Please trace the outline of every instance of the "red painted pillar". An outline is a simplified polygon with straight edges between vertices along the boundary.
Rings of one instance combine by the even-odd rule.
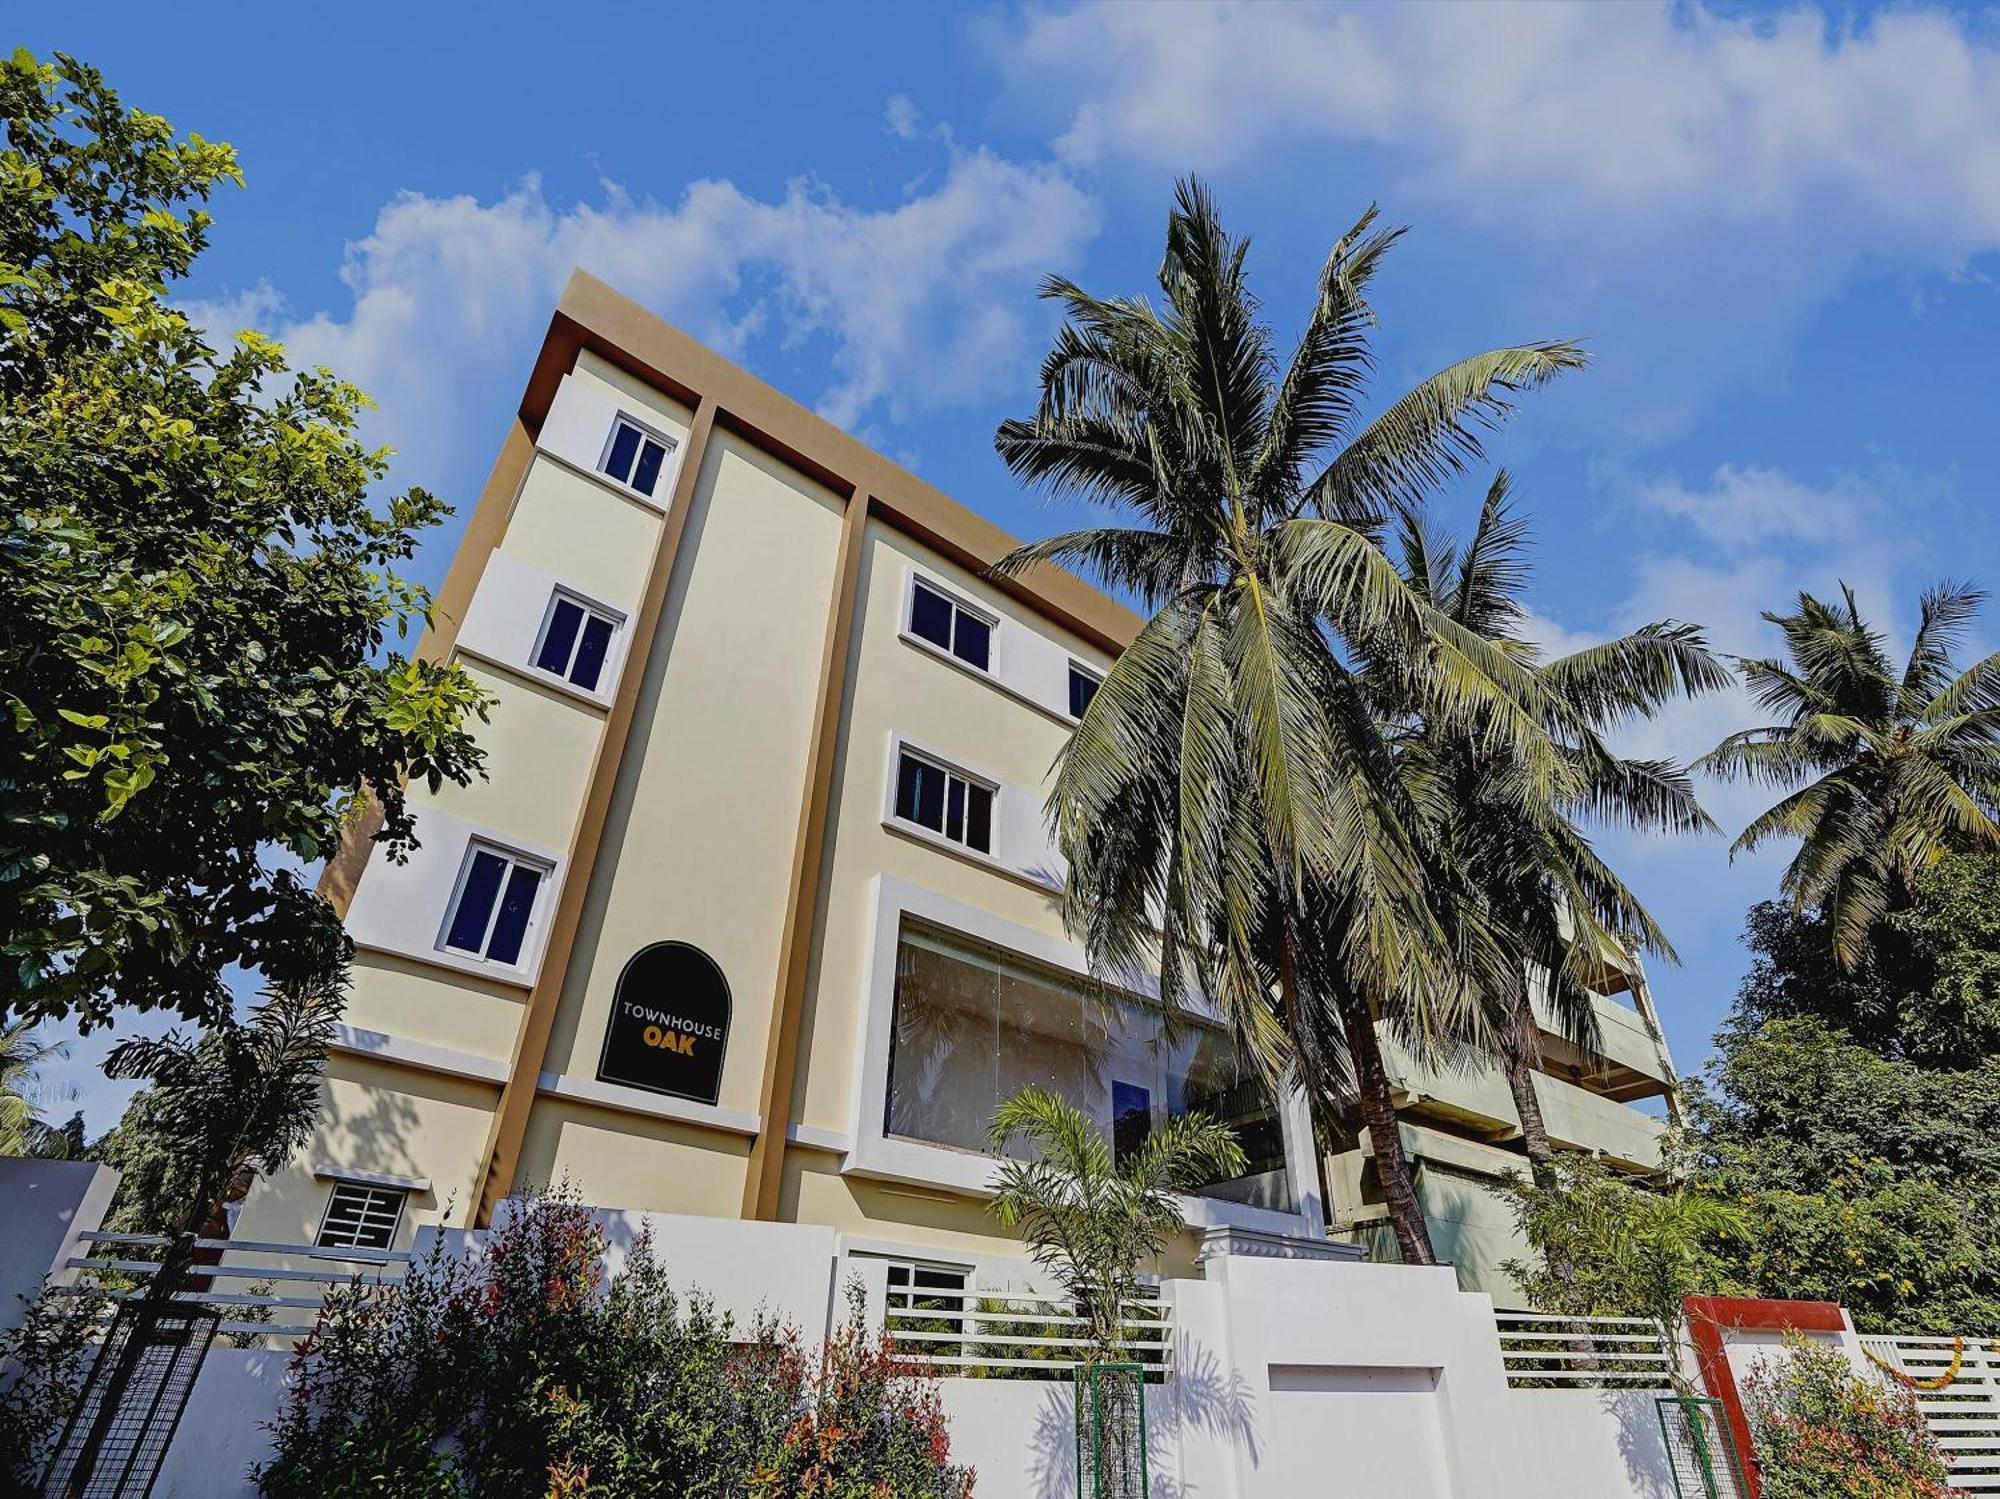
[[[1750,1499],[1758,1499],[1761,1491],[1747,1414],[1727,1353],[1726,1334],[1728,1330],[1839,1333],[1847,1329],[1844,1314],[1838,1303],[1717,1297],[1690,1297],[1684,1303],[1702,1385],[1723,1406],[1742,1464]]]

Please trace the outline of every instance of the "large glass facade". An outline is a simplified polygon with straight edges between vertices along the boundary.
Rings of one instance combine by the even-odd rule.
[[[1121,1156],[1137,1147],[1166,1119],[1197,1110],[1233,1125],[1250,1163],[1244,1176],[1208,1185],[1205,1195],[1286,1211],[1293,1208],[1280,1119],[1261,1080],[1221,1029],[1184,1019],[1170,1034],[1158,1006],[1104,994],[1080,978],[1036,965],[962,936],[905,920],[899,937],[892,1044],[885,1126],[890,1135],[973,1151],[987,1149],[987,1130],[1000,1101],[1032,1083],[1056,1091],[1097,1122]]]

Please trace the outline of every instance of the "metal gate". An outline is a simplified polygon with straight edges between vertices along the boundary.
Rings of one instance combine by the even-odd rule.
[[[211,1308],[149,1298],[121,1304],[44,1475],[41,1490],[44,1499],[147,1499],[222,1317]]]

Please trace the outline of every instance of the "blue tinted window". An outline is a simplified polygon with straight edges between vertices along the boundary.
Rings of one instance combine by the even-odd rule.
[[[907,755],[902,757],[899,769],[896,812],[899,817],[937,831],[943,831],[946,774],[941,768]]]
[[[637,465],[630,482],[633,488],[647,495],[653,494],[667,449],[658,442],[648,439],[642,443]]]
[[[615,430],[610,450],[604,465],[605,472],[620,482],[630,482],[635,460],[642,434],[630,424],[621,422]]]
[[[948,650],[952,644],[952,617],[955,611],[948,600],[919,584],[914,588],[910,628],[914,634]]]
[[[486,954],[490,960],[511,965],[518,961],[540,878],[538,871],[517,864],[510,871]]]
[[[536,661],[537,667],[561,675],[568,667],[584,612],[579,605],[567,599],[558,599],[552,612],[541,650]]]
[[[494,854],[479,850],[474,855],[471,869],[465,879],[446,939],[445,946],[479,955],[507,866],[506,861]]]
[[[1115,1160],[1122,1164],[1143,1147],[1151,1132],[1150,1090],[1142,1086],[1114,1080],[1112,1084],[1113,1140]]]
[[[1073,665],[1069,669],[1068,684],[1070,717],[1081,719],[1100,684],[1097,677]]]
[[[965,841],[968,846],[983,852],[992,852],[991,824],[992,792],[987,787],[968,785]]]
[[[988,669],[991,631],[987,621],[958,609],[955,637],[951,647],[954,654],[981,670]]]
[[[581,643],[569,673],[571,682],[587,691],[596,690],[614,629],[611,621],[601,616],[592,615],[583,628]]]

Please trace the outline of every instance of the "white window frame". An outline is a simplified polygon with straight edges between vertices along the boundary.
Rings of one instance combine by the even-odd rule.
[[[999,781],[895,735],[891,741],[884,820],[889,825],[955,853],[1000,866],[998,851],[1001,835],[1001,804],[1003,789]],[[897,809],[901,763],[906,756],[942,771],[947,777],[946,803],[948,808],[950,779],[955,778],[970,787],[978,787],[990,793],[988,825],[990,847],[984,849],[950,837],[947,833],[902,816]]]
[[[677,476],[682,446],[682,441],[621,407],[617,409],[601,447],[595,467],[596,475],[619,490],[656,507],[664,508],[667,500],[659,495],[662,486],[671,486]],[[655,488],[652,492],[642,490],[609,470],[608,465],[621,426],[629,426],[638,433],[642,441],[651,440],[661,445],[665,450]],[[642,451],[634,456],[634,472]]]
[[[595,700],[608,700],[616,683],[625,648],[628,618],[625,612],[602,603],[572,588],[558,584],[552,588],[530,650],[526,666],[540,678],[559,684],[568,691]],[[586,619],[593,616],[606,620],[613,628],[597,686],[587,688],[571,680],[566,671],[558,673],[538,665],[558,604],[565,601],[574,604],[584,612]],[[581,648],[583,627],[579,626],[577,639],[572,646],[568,665],[573,666],[577,651]]]
[[[539,955],[542,922],[553,883],[555,864],[542,856],[478,836],[468,839],[435,939],[435,950],[446,958],[470,967],[512,974],[532,972]],[[483,852],[507,861],[492,911],[488,913],[478,953],[449,945],[447,941],[477,855]],[[513,867],[527,867],[537,872],[540,877],[518,957],[511,963],[497,961],[486,956]]]
[[[1003,634],[1001,616],[970,598],[962,591],[915,566],[907,568],[898,629],[901,638],[937,657],[981,678],[1000,680],[1001,645]],[[981,667],[915,632],[912,623],[917,590],[920,586],[944,599],[954,610],[952,637],[956,640],[958,612],[968,614],[987,625],[989,634],[986,666]]]
[[[1105,672],[1072,655],[1068,660],[1064,678],[1064,700],[1062,704],[1063,716],[1073,723],[1080,722],[1080,716],[1069,712],[1070,675],[1077,674],[1089,678],[1101,689],[1106,678]]]
[[[899,939],[905,916],[993,945],[1026,960],[1088,979],[1091,970],[1082,948],[1065,938],[1017,925],[978,908],[885,874],[877,876],[871,949],[862,1020],[857,1035],[848,1133],[853,1144],[841,1163],[841,1173],[983,1199],[994,1192],[1001,1163],[989,1155],[887,1134],[885,1117]],[[1278,1102],[1295,1212],[1284,1212],[1189,1194],[1178,1198],[1184,1223],[1191,1228],[1231,1227],[1325,1244],[1325,1220],[1310,1116],[1304,1095],[1295,1089]],[[1157,984],[1131,985],[1136,998],[1158,1001]]]
[[[331,1250],[358,1249],[370,1251],[393,1249],[412,1195],[411,1189],[345,1177],[332,1178],[332,1185],[312,1240],[314,1248]],[[328,1244],[323,1241],[335,1205],[344,1189],[363,1193],[392,1195],[396,1200],[395,1216],[390,1225],[387,1240],[383,1245],[378,1246],[355,1243]]]

